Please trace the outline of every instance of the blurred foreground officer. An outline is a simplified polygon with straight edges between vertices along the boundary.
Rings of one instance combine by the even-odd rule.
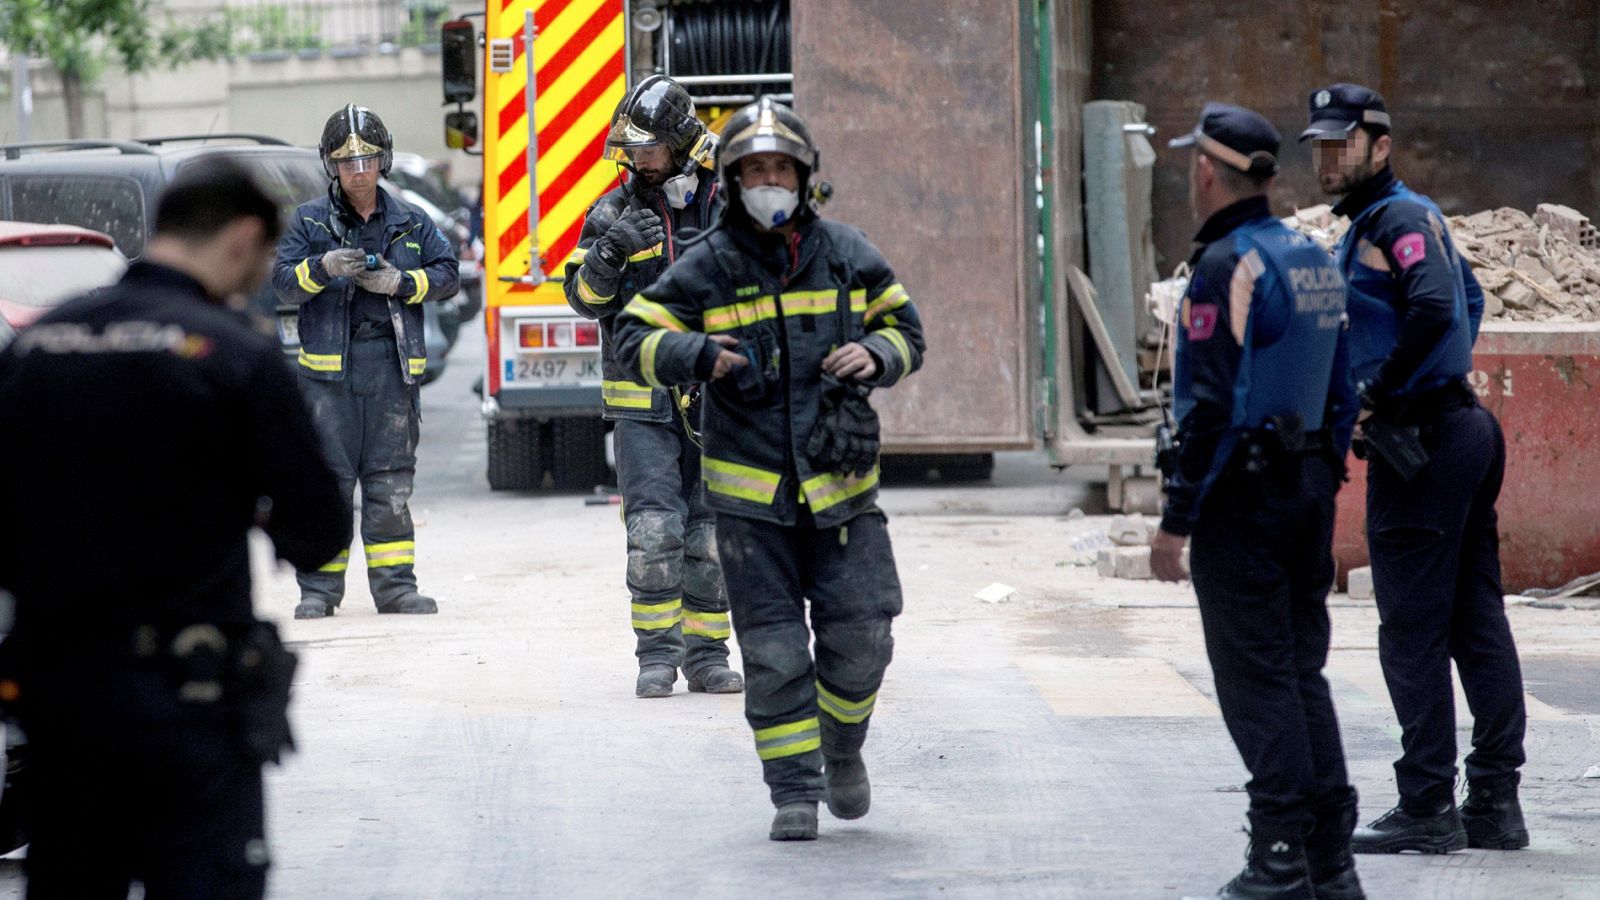
[[[1524,755],[1525,707],[1519,661],[1502,601],[1495,505],[1504,475],[1504,440],[1500,426],[1465,383],[1484,303],[1479,284],[1454,247],[1442,214],[1431,200],[1406,188],[1390,167],[1390,118],[1380,95],[1363,87],[1339,83],[1310,95],[1310,125],[1300,139],[1314,139],[1314,157],[1323,191],[1345,196],[1333,210],[1352,221],[1335,255],[1349,288],[1350,356],[1361,402],[1363,440],[1356,446],[1368,461],[1366,523],[1380,625],[1379,657],[1402,731],[1402,756],[1395,764],[1399,805],[1354,836],[1357,852],[1447,852],[1464,848],[1521,849],[1529,840],[1516,794]],[[1472,751],[1465,757],[1468,797],[1459,812],[1455,805],[1456,723],[1450,667],[1454,659],[1473,718]]]
[[[1331,552],[1335,501],[1356,408],[1345,355],[1344,288],[1326,252],[1273,217],[1265,194],[1277,170],[1278,134],[1263,117],[1241,107],[1210,103],[1194,132],[1170,143],[1195,148],[1190,163],[1191,204],[1200,228],[1190,285],[1181,307],[1174,386],[1178,449],[1165,454],[1167,504],[1153,550],[1152,567],[1162,580],[1180,581],[1183,540],[1192,533],[1191,568],[1218,700],[1225,721],[1250,775],[1250,843],[1246,868],[1215,896],[1232,900],[1363,898],[1348,844],[1357,815],[1328,684],[1322,674],[1331,635],[1325,602],[1334,574]]]
[[[0,358],[0,585],[16,597],[15,628],[5,642],[1,692],[31,740],[38,778],[27,861],[29,898],[125,898],[136,879],[150,898],[261,898],[270,856],[264,838],[261,766],[290,744],[286,711],[294,658],[252,614],[247,532],[262,524],[281,558],[311,570],[333,558],[350,538],[349,512],[277,342],[256,332],[222,302],[257,289],[267,274],[279,228],[277,207],[236,164],[211,159],[185,168],[160,201],[147,251],[116,286],[64,305],[22,334]]]
[[[626,572],[639,667],[636,697],[669,697],[681,666],[691,692],[739,693],[743,678],[728,667],[729,612],[715,547],[715,524],[700,483],[700,450],[690,429],[698,427],[698,406],[687,403],[693,393],[636,383],[617,357],[615,317],[632,297],[655,281],[678,256],[691,232],[702,232],[713,224],[722,205],[710,154],[716,144],[696,117],[693,101],[681,86],[663,75],[641,81],[617,108],[607,140],[607,157],[629,169],[628,182],[603,195],[588,212],[578,244],[567,263],[564,289],[569,303],[580,315],[599,320],[603,333],[603,417],[615,421],[614,445],[627,534],[628,560]]]
[[[452,297],[458,290],[458,263],[447,241],[425,212],[384,191],[378,183],[393,163],[389,130],[371,110],[351,104],[328,118],[319,148],[330,183],[327,195],[299,206],[280,245],[273,279],[280,301],[299,306],[301,385],[347,499],[361,486],[361,530],[370,592],[380,613],[432,614],[438,611],[436,601],[419,593],[415,571],[415,534],[408,504],[413,491],[420,418],[420,385],[426,366],[423,303]],[[301,595],[295,618],[318,618],[333,614],[343,599],[349,548],[323,568],[298,573]]]
[[[616,323],[623,361],[653,386],[705,381],[703,480],[716,517],[717,541],[747,678],[746,711],[777,813],[770,832],[772,840],[811,840],[817,837],[817,802],[825,797],[831,813],[846,820],[864,816],[870,806],[870,790],[861,750],[893,644],[890,625],[903,602],[884,515],[876,506],[878,422],[867,398],[872,388],[891,386],[920,366],[924,347],[918,313],[881,254],[855,229],[821,219],[808,199],[818,157],[805,123],[791,109],[766,98],[733,114],[717,159],[728,207],[721,225],[627,305]],[[805,601],[817,648],[813,663]]]

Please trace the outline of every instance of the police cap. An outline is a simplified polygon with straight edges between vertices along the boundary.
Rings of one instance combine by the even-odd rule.
[[[1241,172],[1260,178],[1276,174],[1278,170],[1277,157],[1281,138],[1271,123],[1258,113],[1240,106],[1208,101],[1203,110],[1199,122],[1192,132],[1169,141],[1171,147],[1195,146],[1208,155]]]
[[[1391,128],[1391,119],[1382,96],[1377,92],[1359,85],[1340,83],[1313,91],[1308,99],[1310,125],[1299,137],[1300,142],[1312,138],[1341,139],[1359,125],[1377,134],[1387,134]]]

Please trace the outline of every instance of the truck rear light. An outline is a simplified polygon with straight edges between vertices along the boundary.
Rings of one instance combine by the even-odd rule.
[[[545,322],[520,322],[518,326],[518,342],[520,347],[539,349],[547,346],[546,337]]]
[[[576,345],[581,347],[598,346],[600,339],[599,324],[594,322],[581,322],[576,324]]]
[[[549,328],[549,346],[557,348],[569,348],[575,346],[574,323],[550,323]]]

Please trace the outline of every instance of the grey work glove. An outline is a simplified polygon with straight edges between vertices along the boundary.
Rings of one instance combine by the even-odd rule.
[[[366,252],[358,248],[344,248],[330,251],[323,254],[321,258],[322,267],[331,277],[346,277],[353,276],[363,271],[365,266]]]
[[[379,295],[392,296],[399,288],[403,274],[387,260],[380,258],[379,268],[372,270],[363,269],[355,275],[355,283],[365,290]]]
[[[818,420],[807,444],[807,454],[819,469],[845,475],[864,476],[870,472],[878,457],[880,447],[878,418],[868,399],[870,388],[853,379],[843,381],[825,373],[822,377],[822,399]]]
[[[661,242],[665,236],[665,230],[660,218],[653,212],[647,209],[633,209],[620,216],[600,238],[596,240],[585,262],[600,262],[609,273],[620,272],[629,257]]]

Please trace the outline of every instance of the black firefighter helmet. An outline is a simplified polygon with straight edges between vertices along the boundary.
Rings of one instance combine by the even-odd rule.
[[[763,96],[757,101],[739,109],[729,118],[722,131],[721,143],[717,153],[717,167],[721,180],[721,188],[731,205],[738,195],[738,162],[744,157],[758,153],[773,152],[789,155],[797,161],[800,167],[799,193],[803,204],[813,208],[826,197],[813,195],[811,180],[819,166],[820,156],[804,120],[792,108]]]
[[[381,176],[386,176],[391,168],[393,156],[391,134],[379,117],[369,109],[353,104],[349,104],[328,118],[319,145],[319,149],[326,173],[331,178],[337,180],[339,162],[377,158]]]
[[[657,73],[638,83],[620,102],[612,117],[612,126],[607,135],[605,157],[632,170],[632,150],[660,143],[671,151],[675,167],[686,174],[699,164],[709,164],[715,148],[715,138],[709,134],[696,116],[695,105],[686,90],[671,78]]]

